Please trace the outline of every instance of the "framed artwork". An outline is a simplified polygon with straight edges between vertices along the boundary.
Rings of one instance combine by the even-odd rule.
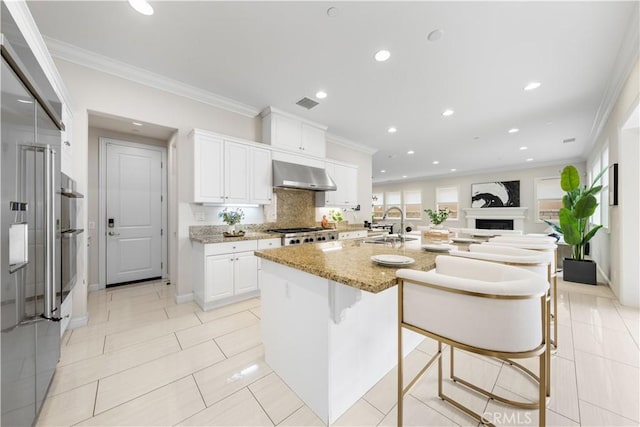
[[[520,207],[520,202],[519,181],[500,181],[494,182],[472,184],[472,208],[478,208],[507,207]]]
[[[609,206],[618,206],[618,162],[611,165],[608,172],[609,174]]]

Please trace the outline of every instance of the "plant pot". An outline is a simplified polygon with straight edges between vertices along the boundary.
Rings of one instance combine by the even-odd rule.
[[[563,267],[563,279],[567,281],[595,285],[597,284],[596,275],[596,263],[590,260],[577,260],[569,258],[564,258]]]

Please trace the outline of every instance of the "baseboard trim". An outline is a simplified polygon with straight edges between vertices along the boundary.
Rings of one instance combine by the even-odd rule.
[[[611,288],[611,282],[610,278],[606,275],[600,266],[600,264],[598,263],[596,263],[597,274],[605,280],[605,284]]]
[[[74,329],[79,328],[85,326],[87,326],[89,320],[89,316],[88,313],[83,316],[77,317],[72,317],[68,324],[67,329]]]
[[[97,290],[105,289],[99,283],[96,283],[88,285],[87,291],[90,292],[99,291]]]
[[[187,293],[189,294],[177,295],[176,293],[175,298],[175,300],[176,304],[180,304],[192,301],[194,300],[194,294],[192,293]]]

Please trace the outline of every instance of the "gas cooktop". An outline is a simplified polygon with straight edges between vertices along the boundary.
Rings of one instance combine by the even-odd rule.
[[[267,230],[268,232],[277,233],[282,233],[286,234],[295,233],[301,233],[319,231],[320,231],[324,230],[320,227],[299,227],[297,228],[289,228],[275,229],[271,229]]]

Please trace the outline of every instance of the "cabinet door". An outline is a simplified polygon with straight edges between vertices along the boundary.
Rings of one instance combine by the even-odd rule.
[[[302,133],[301,138],[301,146],[303,151],[307,154],[325,158],[326,150],[325,131],[302,122],[301,129]]]
[[[193,143],[194,145],[194,202],[201,203],[224,203],[224,149],[223,140],[205,135],[195,135]]]
[[[344,191],[342,194],[345,204],[351,207],[355,207],[358,203],[357,201],[358,197],[358,169],[353,167],[341,166],[342,169],[341,174],[341,179],[343,182],[343,187]]]
[[[249,203],[249,177],[250,173],[249,162],[249,153],[250,147],[246,145],[225,141],[225,203]]]
[[[287,117],[276,115],[272,115],[272,138],[271,143],[272,145],[297,151],[301,149],[301,126],[300,122]]]
[[[251,199],[250,203],[264,204],[271,204],[273,191],[272,184],[272,164],[271,151],[266,149],[252,148],[250,153],[251,157],[251,180],[250,184],[251,194]]]
[[[236,295],[258,289],[258,274],[257,276],[258,262],[257,257],[251,252],[245,252],[241,253],[236,253],[234,261],[234,279],[235,293]]]
[[[223,255],[205,256],[205,302],[208,302],[224,298],[230,297],[234,295],[234,286],[233,282],[235,258],[235,254],[227,254]]]

